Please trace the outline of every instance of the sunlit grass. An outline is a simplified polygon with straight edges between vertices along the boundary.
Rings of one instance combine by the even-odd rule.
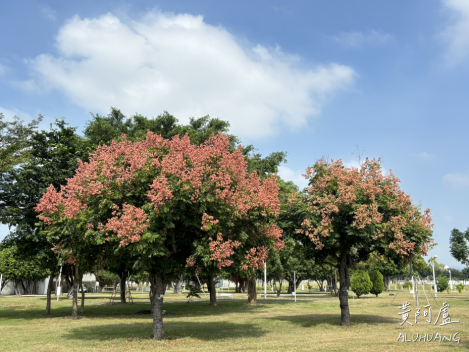
[[[378,299],[371,295],[358,299],[350,297],[351,327],[341,327],[339,301],[328,294],[320,293],[299,295],[298,302],[294,303],[291,296],[285,295],[279,301],[272,293],[267,300],[260,298],[256,306],[246,304],[246,294],[234,294],[234,300],[220,300],[218,307],[210,307],[203,297],[188,304],[185,295],[166,294],[164,307],[166,314],[164,320],[166,337],[164,341],[152,341],[152,319],[150,315],[135,315],[139,310],[150,309],[148,293],[133,293],[134,304],[109,303],[110,293],[87,295],[84,316],[75,320],[71,319],[71,301],[62,298],[60,302],[53,300],[52,317],[44,317],[45,297],[0,297],[0,351],[52,351],[57,350],[76,351],[132,351],[149,350],[182,351],[387,351],[445,351],[469,348],[469,293],[438,294],[438,305],[432,300],[432,324],[425,323],[422,312],[417,324],[400,326],[401,319],[399,307],[406,301],[412,304],[409,320],[414,320],[415,302],[409,293],[401,291],[391,305],[393,297],[383,292]],[[397,340],[400,333],[407,333],[407,339],[412,339],[412,333],[438,333],[445,336],[459,332],[460,342],[402,342]],[[461,322],[444,326],[433,325],[442,302],[448,302],[450,317]],[[427,303],[421,297],[421,309]]]

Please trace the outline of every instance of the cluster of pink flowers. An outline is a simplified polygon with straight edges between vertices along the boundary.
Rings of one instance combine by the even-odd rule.
[[[186,267],[193,267],[196,263],[195,259],[192,257],[190,257],[186,259]]]
[[[265,245],[260,247],[255,247],[246,252],[245,259],[244,263],[241,265],[241,269],[244,270],[248,270],[248,268],[252,268],[259,269],[264,268],[264,261],[267,260],[268,254],[268,249]]]
[[[242,242],[229,240],[227,241],[223,241],[223,237],[221,233],[217,233],[217,240],[215,241],[211,238],[209,238],[209,246],[211,253],[210,259],[218,262],[218,268],[220,269],[223,267],[230,266],[234,261],[227,259],[234,254],[234,249],[240,246]]]
[[[51,186],[43,196],[36,208],[45,224],[49,225],[60,219],[70,220],[77,219],[81,215],[86,219],[89,205],[95,207],[104,200],[113,202],[122,195],[133,191],[142,179],[149,179],[148,203],[159,213],[164,207],[171,207],[172,201],[182,196],[196,203],[201,196],[213,196],[218,203],[234,217],[248,218],[250,211],[259,210],[263,216],[278,215],[280,208],[278,193],[279,189],[276,176],[267,178],[263,183],[255,171],[247,176],[247,165],[240,146],[234,152],[230,151],[229,136],[215,135],[202,145],[193,145],[187,135],[181,138],[177,135],[169,141],[149,131],[145,140],[134,142],[128,141],[123,134],[121,143],[114,141],[109,145],[100,145],[94,153],[90,155],[90,161],[85,163],[80,161],[74,177],[58,192]],[[107,240],[118,238],[122,247],[141,240],[140,236],[149,226],[149,221],[144,210],[129,204],[124,204],[121,211],[116,204],[111,216],[105,225],[88,220],[84,228],[91,229],[107,234]],[[232,262],[227,259],[239,245],[237,241],[222,241],[218,238],[211,243],[212,260],[216,260],[224,267]],[[271,227],[261,233],[273,240],[277,249],[282,249],[281,229]],[[205,213],[201,220],[201,230],[210,231],[220,221]],[[264,252],[259,249],[250,254],[250,260],[255,264],[254,253],[264,256]],[[191,260],[186,263],[194,265]]]
[[[282,250],[285,244],[286,243],[282,240],[282,236],[283,230],[280,228],[274,223],[270,223],[270,226],[266,228],[260,228],[260,232],[264,234],[267,238],[274,240],[274,246],[277,250],[278,251]]]
[[[202,217],[202,225],[201,230],[209,230],[209,224],[214,225],[218,224],[219,222],[220,221],[213,218],[215,217],[211,216],[207,215],[209,214],[204,213]]]
[[[122,216],[110,218],[105,226],[105,230],[112,231],[117,234],[117,237],[121,239],[120,246],[125,246],[131,243],[140,241],[140,234],[144,232],[149,226],[149,221],[145,212],[141,209],[128,204],[123,204]]]

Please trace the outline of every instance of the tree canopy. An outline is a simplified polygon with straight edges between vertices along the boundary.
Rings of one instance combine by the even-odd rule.
[[[39,115],[39,118],[26,125],[15,115],[12,122],[4,121],[4,117],[3,113],[0,113],[0,175],[7,171],[11,170],[15,166],[27,160],[31,155],[32,150],[31,148],[30,139],[34,131],[42,120],[43,116]]]
[[[464,233],[456,229],[452,229],[450,237],[450,251],[452,255],[455,259],[463,264],[469,265],[469,244],[468,246],[469,238],[469,227]]]

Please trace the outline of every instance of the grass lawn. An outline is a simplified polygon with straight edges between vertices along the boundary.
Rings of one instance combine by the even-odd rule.
[[[51,317],[44,317],[45,297],[14,297],[0,296],[0,351],[164,351],[332,351],[447,351],[469,349],[469,292],[457,293],[441,293],[437,299],[438,304],[432,299],[432,323],[427,323],[423,314],[425,302],[421,297],[421,314],[415,324],[416,302],[409,293],[401,291],[391,305],[392,292],[382,293],[379,298],[369,295],[353,301],[350,295],[351,327],[340,327],[340,309],[338,299],[333,299],[327,294],[298,295],[298,302],[291,302],[291,296],[282,296],[279,301],[273,295],[266,300],[260,298],[257,305],[247,305],[245,294],[234,294],[235,300],[222,300],[216,308],[201,299],[187,304],[184,295],[166,294],[164,307],[166,314],[164,319],[166,340],[152,341],[152,315],[135,315],[139,310],[150,309],[148,294],[134,293],[134,304],[109,304],[110,294],[88,294],[85,303],[85,315],[75,320],[71,319],[71,301],[62,298],[60,302],[53,300]],[[412,340],[412,334],[440,334],[445,337],[458,332],[459,346],[456,341],[408,342],[397,341],[400,333],[407,334],[407,340]],[[434,323],[443,302],[451,304],[448,312],[452,320],[461,322],[442,326]],[[411,303],[409,320],[415,325],[401,324],[402,320],[399,307],[406,301]]]

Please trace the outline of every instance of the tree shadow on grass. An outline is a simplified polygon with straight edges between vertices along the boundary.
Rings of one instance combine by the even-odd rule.
[[[306,314],[302,315],[280,316],[273,317],[268,319],[278,320],[291,322],[291,323],[300,325],[306,328],[313,327],[324,324],[328,325],[339,326],[341,322],[341,318],[340,314]],[[385,317],[377,315],[357,314],[353,314],[350,319],[351,325],[364,324],[374,325],[377,324],[396,324],[399,320],[394,317]]]
[[[257,338],[265,335],[265,331],[252,324],[238,324],[227,322],[164,322],[165,337],[169,339],[190,338],[196,338],[202,340],[209,340],[252,337]],[[67,339],[78,340],[93,340],[104,341],[126,339],[138,340],[141,339],[152,339],[152,322],[142,322],[127,324],[120,324],[98,325],[82,327],[69,330],[62,336]]]
[[[215,307],[211,306],[206,302],[193,302],[188,304],[185,302],[172,302],[163,304],[163,309],[166,310],[168,316],[187,317],[189,321],[191,317],[214,316],[233,313],[241,314],[248,313],[253,313],[260,310],[271,309],[269,305],[262,304],[254,305],[250,305],[245,302],[226,302],[221,302]],[[83,317],[87,319],[100,319],[105,318],[141,320],[142,319],[152,319],[151,315],[137,315],[136,313],[142,310],[147,310],[151,309],[150,303],[142,303],[138,302],[129,304],[123,304],[119,303],[109,304],[108,303],[87,305],[85,300],[85,313]],[[44,315],[45,309],[35,307],[31,308],[26,305],[13,305],[9,310],[7,306],[1,310],[1,316],[3,321],[20,319],[27,320],[46,320],[52,318],[71,318],[72,308],[72,303],[70,300],[70,305],[57,307],[52,306],[50,318]],[[79,313],[80,311],[80,300],[79,302]],[[81,313],[78,318],[82,318]]]

